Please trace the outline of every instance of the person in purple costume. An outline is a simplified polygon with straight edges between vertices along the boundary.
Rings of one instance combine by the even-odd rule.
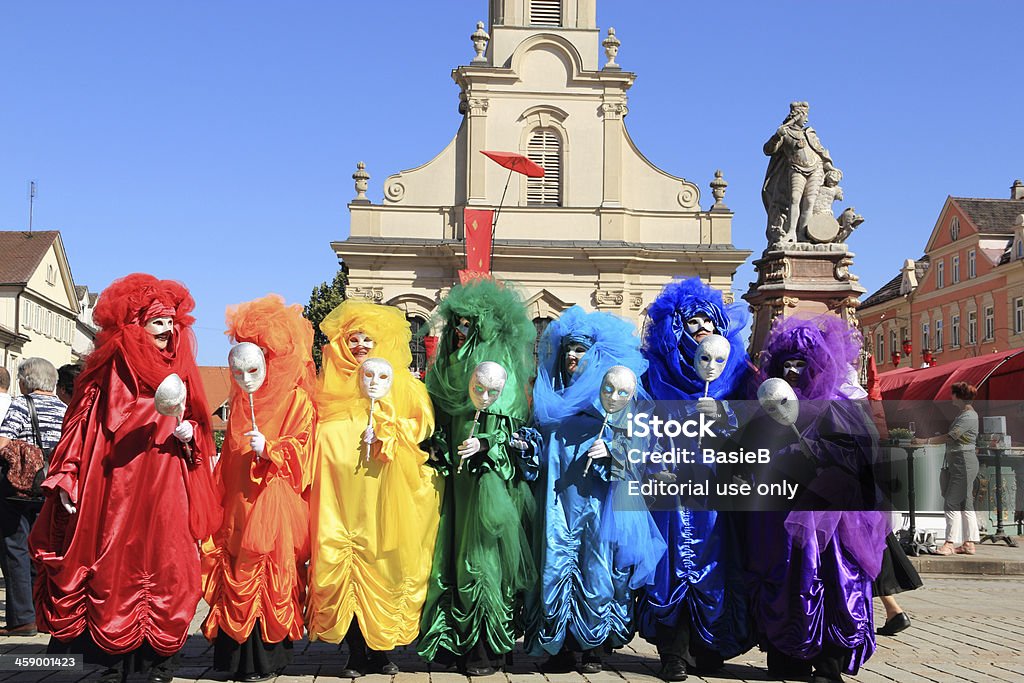
[[[789,446],[774,451],[780,462],[787,453],[798,461],[806,455],[810,477],[802,486],[803,504],[788,512],[762,512],[749,515],[747,568],[750,576],[751,608],[760,645],[768,651],[768,672],[781,678],[802,677],[813,673],[811,683],[839,683],[843,673],[855,674],[875,650],[871,584],[879,570],[887,531],[887,515],[874,510],[874,489],[871,482],[872,444],[878,437],[861,403],[847,399],[842,387],[848,376],[850,360],[856,358],[861,344],[858,332],[836,316],[828,315],[809,320],[793,318],[776,321],[761,355],[761,375],[786,379],[800,401],[797,425],[803,444],[796,444],[794,431],[776,424],[773,430],[778,443]]]

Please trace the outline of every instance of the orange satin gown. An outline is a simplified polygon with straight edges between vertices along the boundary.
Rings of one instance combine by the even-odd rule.
[[[302,606],[305,592],[305,565],[309,556],[308,529],[308,506],[300,494],[308,487],[314,427],[314,405],[304,390],[297,387],[284,397],[282,408],[269,417],[258,413],[258,428],[267,439],[266,458],[255,458],[244,432],[251,427],[247,404],[231,412],[231,420],[244,421],[245,428],[229,428],[217,470],[225,491],[223,526],[203,544],[204,595],[211,611],[203,626],[203,634],[212,642],[220,630],[239,643],[246,641],[259,619],[263,642],[272,643],[303,638]]]

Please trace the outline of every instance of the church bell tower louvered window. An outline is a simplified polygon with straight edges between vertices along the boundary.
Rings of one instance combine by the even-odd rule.
[[[527,204],[531,206],[561,206],[561,144],[559,136],[554,130],[541,128],[534,131],[529,141],[527,155],[530,160],[536,163],[545,170],[545,175],[540,178],[529,178],[527,188]]]
[[[558,27],[562,26],[561,0],[530,0],[530,24],[534,25]]]

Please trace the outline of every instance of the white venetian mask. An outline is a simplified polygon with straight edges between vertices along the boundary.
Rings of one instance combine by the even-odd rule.
[[[471,377],[469,386],[470,398],[475,408],[482,411],[487,409],[497,401],[501,394],[507,381],[507,372],[500,364],[490,361],[484,361],[475,368]]]
[[[731,351],[731,346],[728,340],[720,335],[711,334],[704,337],[698,346],[693,362],[693,366],[700,377],[706,382],[711,382],[717,379],[725,370]]]
[[[617,413],[626,408],[635,395],[637,386],[637,379],[635,374],[630,368],[620,365],[612,367],[606,372],[602,381],[600,400],[605,411],[609,413]]]
[[[795,425],[799,414],[799,401],[792,387],[788,382],[780,378],[771,378],[764,381],[759,387],[757,393],[758,400],[762,408],[777,422],[785,426]]]
[[[263,352],[258,345],[248,342],[240,342],[230,349],[228,359],[229,369],[234,380],[243,391],[248,394],[254,394],[264,383],[266,376],[266,362]]]
[[[802,374],[806,368],[807,362],[801,358],[792,358],[783,362],[783,378],[792,386],[796,386],[799,382]]]
[[[347,336],[346,343],[354,359],[360,363],[365,360],[374,346],[375,342],[370,336],[361,331],[354,331]]]
[[[152,336],[153,343],[161,350],[166,349],[173,333],[173,318],[168,316],[162,316],[149,319],[143,326],[146,331]]]
[[[393,385],[393,368],[387,360],[380,358],[370,358],[363,362],[358,369],[360,389],[365,397],[378,400],[387,395]]]
[[[180,377],[173,372],[165,378],[158,386],[154,395],[154,402],[157,412],[162,415],[178,417],[183,414],[187,397],[187,389]]]
[[[686,328],[691,337],[696,341],[699,342],[706,336],[715,332],[715,324],[707,314],[698,312],[686,319]]]
[[[575,372],[578,367],[581,360],[586,353],[588,349],[584,344],[577,342],[573,342],[566,346],[564,361],[564,367],[567,374],[571,374]]]

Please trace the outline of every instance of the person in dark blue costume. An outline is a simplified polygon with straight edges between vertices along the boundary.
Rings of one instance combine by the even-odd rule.
[[[741,654],[752,645],[748,620],[735,522],[729,515],[710,510],[693,510],[680,503],[669,510],[654,511],[655,520],[668,545],[668,552],[659,565],[654,584],[647,589],[638,604],[639,631],[644,638],[656,644],[661,660],[661,677],[668,681],[685,680],[689,660],[703,670],[717,668],[724,660]],[[643,352],[650,364],[644,383],[654,401],[677,401],[675,420],[693,419],[699,409],[724,425],[735,419],[723,400],[742,396],[750,366],[741,337],[749,317],[745,303],[724,305],[722,294],[702,283],[698,277],[670,283],[648,309],[649,322]],[[709,388],[710,401],[697,401],[704,397],[705,383],[692,365],[700,341],[712,333],[726,337],[732,349],[724,372]],[[680,480],[696,473],[682,471],[687,465],[679,465],[677,471],[654,474]],[[674,446],[696,449],[696,439]],[[673,444],[662,444],[657,450],[667,450]]]
[[[632,323],[607,313],[587,313],[576,305],[547,327],[538,347],[538,373],[533,392],[534,421],[542,440],[537,496],[543,512],[535,544],[541,576],[540,593],[534,599],[526,643],[529,653],[551,655],[543,667],[546,672],[567,672],[576,668],[576,651],[582,651],[582,673],[599,673],[604,653],[628,643],[636,632],[633,616],[634,591],[650,582],[666,546],[641,497],[631,502],[624,488],[627,479],[641,476],[631,472],[626,453],[630,447],[643,447],[643,439],[626,437],[626,418],[636,400],[630,402],[628,394],[637,390],[636,381],[646,367]],[[601,392],[620,395],[619,411],[606,414]],[[621,369],[605,377],[614,366],[627,366],[634,376]]]
[[[765,344],[760,364],[763,377],[786,379],[800,402],[796,426],[804,445],[798,446],[792,429],[780,426],[758,431],[761,446],[776,438],[775,459],[787,457],[801,451],[810,457],[811,476],[790,512],[763,512],[749,515],[747,566],[751,580],[751,610],[761,648],[767,650],[769,674],[786,678],[805,677],[813,672],[812,683],[841,683],[843,672],[854,674],[875,650],[871,580],[878,574],[889,528],[888,515],[874,508],[882,503],[875,496],[871,477],[872,445],[878,436],[862,403],[848,399],[843,387],[849,373],[850,361],[859,356],[860,342],[858,331],[834,315],[825,315],[811,320],[789,319],[777,321]]]

